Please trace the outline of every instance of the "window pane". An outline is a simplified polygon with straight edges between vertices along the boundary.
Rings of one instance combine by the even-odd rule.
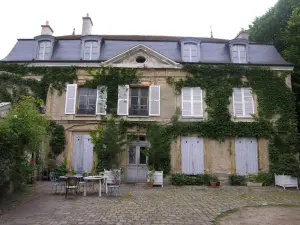
[[[99,47],[98,46],[98,42],[97,41],[93,41],[92,44],[93,48]]]
[[[131,88],[131,96],[138,96],[139,88]]]
[[[139,164],[147,164],[146,157],[146,156],[143,151],[147,148],[144,147],[140,147],[140,160]]]
[[[148,91],[149,93],[148,88],[141,88],[141,96],[146,97],[148,96]]]
[[[138,97],[131,97],[131,104],[134,105],[138,105]]]
[[[78,91],[79,99],[79,105],[77,113],[80,114],[95,114],[96,104],[96,96],[97,90],[84,87],[80,87]]]
[[[140,104],[143,105],[147,105],[148,103],[148,98],[142,97],[140,101]]]
[[[91,42],[85,42],[85,48],[89,48],[93,45],[92,44]]]
[[[128,152],[129,164],[136,164],[136,147],[132,147],[134,146],[130,147]]]

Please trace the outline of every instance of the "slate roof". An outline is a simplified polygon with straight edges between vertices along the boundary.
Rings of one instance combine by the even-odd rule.
[[[102,37],[102,41],[99,60],[97,62],[102,62],[120,54],[125,51],[137,45],[142,44],[172,60],[179,63],[183,62],[181,56],[180,40],[187,37],[157,36],[120,35],[99,35]],[[54,62],[94,62],[96,61],[85,61],[81,60],[81,44],[80,35],[70,35],[66,36],[60,36],[56,37],[57,41],[54,48],[52,58],[47,61]],[[231,63],[229,44],[229,40],[212,38],[203,38],[192,38],[201,40],[200,55],[200,63]],[[269,44],[250,43],[249,44],[248,54],[249,64],[256,65],[268,65],[291,66],[293,65],[283,59],[273,45]],[[13,62],[32,62],[35,56],[36,40],[34,39],[19,39],[11,51],[2,61]]]

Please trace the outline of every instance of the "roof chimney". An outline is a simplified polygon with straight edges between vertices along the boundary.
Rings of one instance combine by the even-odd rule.
[[[54,32],[50,26],[48,21],[46,21],[45,25],[41,25],[42,29],[41,31],[41,35],[52,35]]]
[[[241,30],[237,35],[235,38],[236,39],[241,39],[248,40],[249,36],[249,35],[245,30],[244,28],[241,28]]]
[[[91,18],[90,19],[88,12],[86,16],[86,17],[81,18],[83,19],[82,28],[82,36],[87,35],[91,35],[92,33],[92,28],[93,24]]]

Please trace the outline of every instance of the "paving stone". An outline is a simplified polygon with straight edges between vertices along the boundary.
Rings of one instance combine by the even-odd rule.
[[[161,188],[155,188],[151,189],[147,188],[143,185],[137,185],[123,184],[121,188],[121,197],[108,197],[104,195],[99,198],[96,194],[92,195],[89,193],[87,197],[83,197],[81,193],[76,196],[71,196],[67,199],[62,195],[53,193],[50,182],[40,182],[29,190],[21,199],[12,203],[13,207],[9,204],[0,206],[2,213],[0,216],[0,224],[89,224],[155,224],[197,224],[212,225],[215,218],[223,212],[231,209],[245,206],[258,205],[281,204],[285,203],[292,204],[300,204],[300,192],[291,190],[284,191],[281,189],[273,187],[252,188],[244,187],[235,187],[225,186],[215,189],[207,187],[187,186],[180,187],[168,186]]]

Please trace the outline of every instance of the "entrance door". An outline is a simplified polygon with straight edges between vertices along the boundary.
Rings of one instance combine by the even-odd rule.
[[[130,146],[128,150],[127,159],[127,168],[126,181],[129,182],[146,182],[147,178],[147,173],[148,169],[147,166],[147,157],[143,152],[143,150],[147,147],[139,146]]]
[[[235,140],[235,153],[236,169],[236,173],[241,174],[239,175],[244,175],[258,172],[258,161],[257,144],[257,140],[254,138],[239,138]]]
[[[181,143],[182,163],[182,173],[187,174],[200,174],[204,173],[204,155],[203,138],[195,137],[181,137]]]
[[[86,134],[75,134],[74,137],[74,144],[72,162],[72,166],[75,171],[81,173],[86,171],[89,172],[92,170],[93,164],[93,144],[92,144],[90,135]]]

